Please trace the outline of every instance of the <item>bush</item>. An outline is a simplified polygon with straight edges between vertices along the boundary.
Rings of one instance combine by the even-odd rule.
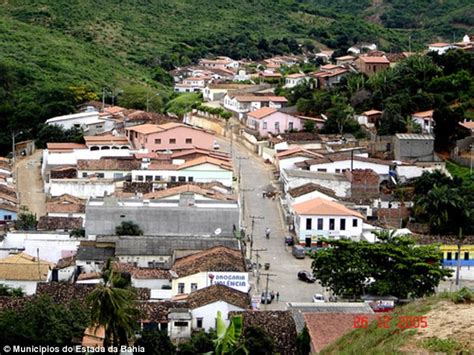
[[[116,227],[116,234],[120,236],[126,235],[129,236],[136,236],[143,235],[143,232],[137,224],[131,221],[125,221],[120,224],[120,225]]]
[[[451,300],[455,303],[457,304],[462,303],[468,303],[468,304],[472,302],[474,298],[474,294],[467,288],[465,287],[460,290],[456,292],[451,296]]]

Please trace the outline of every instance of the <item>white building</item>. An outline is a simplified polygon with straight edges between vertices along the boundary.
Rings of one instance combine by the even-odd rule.
[[[231,187],[233,183],[233,168],[229,161],[205,156],[183,162],[180,164],[151,164],[146,167],[146,170],[132,170],[132,181],[143,182],[155,182],[158,184],[169,182],[195,182],[202,183],[216,181],[222,183],[223,185]]]
[[[233,94],[225,94],[223,106],[227,109],[237,114],[238,118],[241,119],[245,118],[246,114],[249,112],[257,110],[263,107],[268,107],[272,108],[279,109],[285,106],[287,102],[287,98],[280,96],[269,96],[249,94],[241,94],[237,95]]]
[[[41,282],[49,282],[51,278],[51,272],[53,264],[29,255],[25,253],[20,253],[18,254],[12,255],[0,260],[0,284],[12,288],[21,288],[26,295],[32,295],[36,293],[37,284]]]
[[[289,213],[293,214],[293,206],[300,203],[318,198],[325,199],[331,201],[337,201],[334,191],[313,183],[308,183],[289,190],[286,194],[286,200],[288,208]]]
[[[417,112],[412,114],[412,119],[418,124],[419,124],[422,129],[422,133],[433,133],[434,124],[433,115],[433,110],[427,110],[429,111]]]
[[[351,197],[351,183],[347,177],[343,174],[336,173],[318,172],[302,170],[297,170],[283,169],[281,172],[280,178],[283,183],[285,192],[292,188],[294,188],[311,182],[334,191],[337,197]]]
[[[440,55],[441,55],[445,53],[449,50],[456,47],[452,45],[453,44],[442,42],[436,42],[438,43],[433,43],[428,45],[428,51],[431,51],[436,52]]]
[[[280,171],[284,169],[297,169],[296,163],[302,162],[310,159],[314,159],[323,157],[322,155],[310,151],[300,147],[293,148],[281,151],[276,154],[277,160],[277,165]]]
[[[74,127],[77,128],[82,128],[85,132],[90,131],[91,134],[94,134],[112,131],[115,127],[115,121],[109,118],[111,116],[105,116],[96,111],[90,111],[54,117],[46,120],[46,124],[59,126],[66,130]]]
[[[294,219],[295,232],[299,239],[299,243],[309,247],[317,242],[318,238],[332,238],[339,239],[345,237],[358,241],[362,235],[363,229],[363,216],[359,213],[350,209],[339,203],[320,198],[306,201],[293,206],[295,214]]]
[[[1,245],[0,257],[7,257],[10,253],[22,251],[29,255],[39,255],[39,258],[45,261],[56,264],[59,260],[76,254],[80,241],[85,238],[71,237],[70,238],[69,233],[63,232],[33,231],[26,231],[24,232],[8,232]]]
[[[310,78],[310,77],[305,74],[301,73],[296,73],[294,74],[290,74],[286,76],[285,81],[285,88],[292,88],[298,85],[301,85],[307,82]]]
[[[342,173],[347,170],[362,169],[370,169],[376,172],[380,177],[388,177],[392,162],[384,160],[364,157],[355,155],[351,158],[350,156],[337,154],[339,155],[328,155],[319,159],[308,160],[304,162],[296,164],[298,167],[312,171],[335,173]]]
[[[46,183],[45,192],[54,197],[68,194],[78,198],[85,199],[92,197],[100,197],[114,194],[116,187],[115,181],[108,179],[50,179],[49,183]]]
[[[222,285],[214,285],[199,290],[192,293],[186,299],[192,314],[192,328],[196,330],[203,330],[207,332],[212,328],[215,329],[216,325],[217,312],[221,312],[222,318],[228,326],[229,322],[229,312],[234,311],[243,311],[249,308],[250,304],[250,298],[248,293],[239,291]]]

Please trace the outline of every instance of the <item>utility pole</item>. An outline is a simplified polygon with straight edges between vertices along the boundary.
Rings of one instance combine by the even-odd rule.
[[[266,276],[266,280],[265,293],[266,297],[269,297],[267,296],[268,294],[268,288],[270,276],[277,276],[276,274],[264,273],[261,275]],[[265,302],[265,308],[267,308],[267,302]]]
[[[259,291],[260,273],[260,267],[259,262],[260,256],[259,252],[262,251],[267,251],[267,249],[263,249],[265,248],[261,249],[256,249],[254,250],[256,255],[256,266],[257,270],[256,274],[257,278],[256,288],[257,292]]]
[[[250,246],[250,260],[252,257],[252,251],[253,247],[254,235],[255,219],[259,219],[262,220],[265,218],[261,216],[249,216],[251,217],[248,217],[252,219],[251,228]]]
[[[242,210],[242,214],[241,218],[242,224],[241,222],[242,226],[244,224],[246,215],[245,214],[245,192],[249,192],[254,191],[254,188],[250,189],[239,189],[240,193],[241,191]]]

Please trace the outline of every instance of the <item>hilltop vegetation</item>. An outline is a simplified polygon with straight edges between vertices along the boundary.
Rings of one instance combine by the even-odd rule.
[[[349,46],[362,41],[377,42],[380,48],[389,51],[407,50],[410,36],[413,49],[421,49],[425,41],[434,40],[438,37],[457,38],[472,30],[473,18],[472,3],[468,0],[383,0],[378,1],[312,0],[158,0],[140,1],[132,0],[114,1],[110,0],[94,1],[40,0],[33,2],[25,0],[3,1],[0,16],[0,123],[5,129],[0,134],[0,152],[8,150],[10,131],[29,131],[18,139],[33,137],[38,125],[51,116],[71,112],[76,104],[87,97],[72,94],[70,87],[80,88],[80,91],[100,94],[107,87],[106,102],[119,95],[126,96],[125,87],[134,88],[134,92],[159,91],[162,103],[154,106],[155,111],[163,108],[171,93],[170,79],[163,72],[177,66],[189,64],[206,55],[226,55],[236,58],[258,59],[276,54],[292,53],[329,47],[344,52]],[[147,94],[141,94],[141,102],[133,102],[143,108]]]

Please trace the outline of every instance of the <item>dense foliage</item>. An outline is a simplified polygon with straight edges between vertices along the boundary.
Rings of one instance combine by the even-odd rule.
[[[132,221],[123,221],[120,225],[116,226],[116,234],[120,236],[138,236],[143,235],[143,232],[139,226],[139,225]]]
[[[323,286],[329,288],[337,295],[344,295],[356,297],[366,293],[381,295],[393,295],[400,298],[419,297],[432,294],[442,279],[451,274],[450,270],[442,269],[440,263],[441,255],[436,245],[417,246],[414,240],[407,236],[393,238],[388,232],[387,235],[379,235],[380,242],[373,243],[345,240],[329,241],[330,247],[313,253],[313,273]]]

